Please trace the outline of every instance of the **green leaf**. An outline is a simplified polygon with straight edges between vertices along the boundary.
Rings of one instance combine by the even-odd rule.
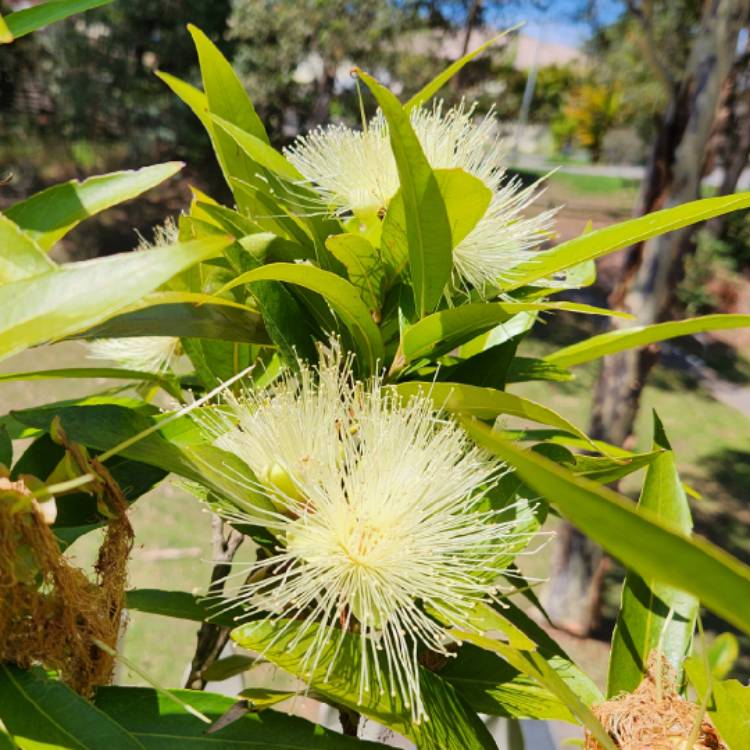
[[[499,40],[516,29],[516,26],[497,35],[451,64],[421,89],[404,105],[404,109],[408,112],[415,108],[420,106],[430,99],[452,78],[466,65]]]
[[[7,428],[4,424],[0,424],[0,464],[4,465],[7,469],[12,466],[13,458],[13,446],[11,438],[8,432]]]
[[[631,348],[640,347],[656,342],[706,331],[750,327],[750,315],[732,314],[714,314],[678,321],[672,321],[651,325],[626,328],[612,331],[592,337],[547,355],[545,360],[562,367],[570,367]]]
[[[119,451],[118,455],[172,472],[200,484],[239,507],[257,507],[270,508],[270,502],[249,487],[254,478],[251,470],[234,455],[213,446],[204,444],[179,444],[179,429],[173,424],[160,431],[152,432]],[[70,439],[100,451],[107,451],[159,424],[153,419],[120,406],[103,404],[95,406],[43,407],[13,412],[14,418],[24,424],[49,431],[52,419],[58,415],[62,427]],[[194,429],[191,420],[187,422]]]
[[[147,253],[129,253],[67,265],[41,275],[0,286],[0,359],[37,344],[81,331],[103,321],[196,263],[218,254],[231,240],[222,236],[152,250]]]
[[[76,379],[102,378],[124,380],[134,380],[144,382],[152,382],[158,385],[175,398],[181,399],[182,395],[178,383],[173,378],[156,373],[114,368],[69,368],[22,372],[0,373],[0,382],[11,381],[34,380]]]
[[[269,140],[265,128],[240,80],[225,57],[203,32],[190,23],[187,28],[193,39],[198,54],[203,84],[211,114],[219,116],[229,123],[236,126],[268,144]]]
[[[472,303],[439,311],[422,319],[407,330],[403,337],[403,352],[408,361],[414,361],[421,358],[433,358],[450,351],[459,345],[509,320],[520,312],[530,312],[552,310],[560,310],[598,315],[617,315],[619,313],[588,305],[568,302],[531,303],[521,302],[496,302],[494,303]],[[564,363],[556,362],[561,367]]]
[[[0,246],[2,250],[0,257],[0,285],[43,273],[55,268],[56,264],[52,262],[40,247],[12,221],[0,213]]]
[[[122,726],[62,683],[48,679],[42,670],[23,671],[9,664],[0,664],[0,719],[21,750],[39,750],[43,748],[68,748],[76,750],[100,750],[104,747],[120,750],[144,750],[144,745]]]
[[[750,207],[750,193],[746,193],[703,199],[655,212],[611,226],[590,232],[561,244],[551,250],[534,254],[532,259],[513,268],[513,281],[500,285],[504,292],[532,283],[587,260],[593,259],[659,235],[733,211]]]
[[[0,12],[0,44],[7,44],[13,42],[13,35],[7,25],[5,18],[4,18]]]
[[[5,23],[13,38],[17,39],[50,24],[64,19],[72,15],[109,4],[113,0],[52,0],[38,5],[14,12],[5,17]]]
[[[278,151],[269,145],[268,141],[238,126],[215,114],[211,114],[211,119],[223,131],[255,162],[284,178],[293,181],[304,179],[303,175]]]
[[[514,466],[523,481],[557,507],[564,516],[624,564],[646,578],[659,581],[694,595],[707,607],[744,632],[750,633],[750,568],[719,548],[700,538],[692,538],[672,529],[650,511],[643,509],[636,510],[631,501],[607,488],[575,475],[533,452],[522,450],[511,443],[501,439],[480,422],[465,420],[464,425],[477,443]]]
[[[326,246],[332,254],[345,268],[349,280],[358,291],[363,301],[367,304],[371,311],[380,311],[382,304],[383,292],[385,280],[385,269],[380,260],[378,252],[368,240],[359,234],[341,233],[327,238]]]
[[[680,590],[651,578],[643,578],[633,571],[628,571],[622,593],[621,605],[612,641],[608,677],[608,696],[613,697],[622,692],[633,692],[643,679],[650,653],[656,648],[665,656],[675,671],[678,683],[682,683],[682,666],[691,646],[698,607],[697,598]],[[674,456],[658,416],[654,413],[654,450],[661,450],[650,462],[638,506],[649,511],[667,527],[686,536],[692,532],[692,519],[687,498],[681,485]]]
[[[707,651],[708,660],[711,668],[711,672],[714,677],[718,679],[724,679],[734,667],[739,657],[740,650],[737,638],[733,633],[727,632],[718,635],[711,643]]]
[[[219,730],[207,732],[207,725],[188,713],[168,696],[150,688],[132,687],[107,687],[99,690],[95,697],[96,707],[129,732],[148,750],[181,750],[185,748],[227,750],[346,750],[371,750],[382,749],[382,745],[342,735],[300,718],[274,711],[246,712]],[[190,690],[171,690],[176,697],[215,722],[236,705],[236,699],[222,695]]]
[[[94,327],[77,334],[74,338],[115,338],[139,336],[165,336],[213,339],[269,345],[270,341],[260,315],[246,307],[210,295],[170,292],[156,292],[143,298],[143,300],[125,311]]]
[[[454,365],[442,367],[437,371],[438,380],[499,389],[504,389],[507,381],[507,375],[512,364],[515,359],[515,354],[518,344],[518,339],[512,339],[504,343],[489,348],[461,361]]]
[[[222,612],[223,606],[214,606],[204,597],[181,591],[171,591],[159,589],[135,589],[126,592],[126,605],[128,609],[180,619],[198,622],[207,622],[232,627],[237,626],[236,618],[232,612]]]
[[[514,357],[508,369],[506,383],[537,381],[541,380],[546,381],[562,382],[571,380],[574,376],[570,371],[542,359],[522,357]]]
[[[302,623],[281,620],[275,625],[263,620],[240,626],[232,632],[232,638],[243,647],[262,654],[266,659],[307,682],[314,691],[330,701],[354,710],[391,728],[415,742],[421,750],[495,750],[495,744],[482,722],[458,696],[452,687],[437,675],[424,669],[420,669],[420,681],[422,697],[429,720],[416,724],[411,719],[410,711],[403,703],[398,693],[392,695],[390,690],[381,691],[371,667],[368,689],[364,694],[362,703],[357,702],[359,677],[362,654],[358,635],[342,633],[340,645],[338,636],[323,640],[321,657],[312,675],[303,671],[304,655],[315,637],[318,625],[313,624],[307,632],[301,631]],[[334,657],[342,667],[327,674],[329,664]],[[381,664],[382,674],[387,675],[389,671],[383,658]]]
[[[436,307],[450,278],[452,267],[451,229],[445,204],[441,194],[438,181],[429,164],[410,122],[408,114],[394,95],[369,75],[358,70],[359,75],[374,95],[388,123],[391,146],[398,169],[401,191],[405,212],[405,222],[409,253],[409,262],[416,307],[421,318]]]
[[[201,672],[202,678],[208,682],[218,681],[222,681],[243,673],[258,664],[258,658],[240,654],[231,654],[231,655],[217,660]],[[280,701],[293,696],[295,693],[281,692],[278,700]]]
[[[219,294],[239,285],[265,280],[286,282],[301,286],[321,295],[341,318],[343,322],[351,332],[370,371],[374,370],[378,362],[383,362],[384,356],[382,338],[366,304],[362,301],[356,289],[351,283],[332,273],[310,265],[283,263],[272,263],[255,269],[241,275],[221,289]]]
[[[488,651],[496,653],[515,668],[540,684],[559,699],[578,720],[586,726],[607,750],[617,750],[604,729],[588,707],[599,691],[592,685],[586,685],[584,696],[579,695],[579,674],[576,669],[571,676],[566,670],[567,665],[558,663],[553,666],[553,660],[538,651],[519,648],[511,643],[500,642],[493,633],[502,629],[502,623],[498,621],[493,622],[491,614],[500,615],[489,607],[477,624],[480,631],[488,630],[490,634],[480,635],[473,632],[451,631],[454,636]]]
[[[133,170],[121,171],[89,178],[81,182],[74,180],[48,188],[9,208],[5,213],[13,221],[43,249],[48,250],[81,221],[108,208],[136,197],[177,173],[184,166],[182,162],[169,162]]]
[[[493,420],[503,414],[519,417],[543,424],[559,427],[583,439],[588,440],[585,434],[574,425],[547,407],[519,396],[495,389],[454,383],[409,381],[390,386],[406,399],[418,395],[422,395],[431,398],[436,407],[455,413],[473,416],[482,420]]]
[[[707,705],[707,712],[730,750],[744,750],[747,746],[747,739],[750,734],[750,687],[742,685],[738,680],[714,680],[708,675],[704,664],[696,656],[686,659],[685,670],[690,681],[697,691],[699,702],[710,692],[712,696]]]
[[[463,644],[455,659],[451,659],[439,673],[441,677],[451,684],[474,709],[493,716],[516,717],[525,719],[575,721],[565,705],[552,693],[496,655],[469,644]]]

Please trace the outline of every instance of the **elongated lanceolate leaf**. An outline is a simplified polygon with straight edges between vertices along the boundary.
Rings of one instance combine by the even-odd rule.
[[[47,272],[55,268],[55,264],[31,237],[22,231],[20,227],[6,216],[0,214],[0,285]]]
[[[62,20],[72,15],[109,4],[113,0],[50,0],[34,6],[22,9],[10,14],[5,17],[5,24],[11,35],[10,41],[22,37],[52,23]]]

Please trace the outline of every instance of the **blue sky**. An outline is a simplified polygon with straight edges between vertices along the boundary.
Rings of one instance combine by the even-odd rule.
[[[492,25],[500,27],[514,24],[521,21],[526,23],[524,33],[548,41],[553,41],[577,47],[591,35],[591,24],[575,17],[584,3],[580,0],[546,0],[543,10],[538,7],[542,2],[535,3],[530,0],[520,0],[501,9],[488,19]],[[611,23],[621,14],[624,3],[617,0],[598,0],[596,4],[599,23]]]

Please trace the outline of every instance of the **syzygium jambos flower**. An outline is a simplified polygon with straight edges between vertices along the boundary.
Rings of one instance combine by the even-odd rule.
[[[314,632],[304,658],[304,670],[310,672],[325,666],[326,675],[337,668],[336,661],[321,665],[323,648],[347,632],[358,633],[360,648],[359,702],[372,685],[401,696],[417,721],[426,715],[420,692],[418,654],[424,650],[451,655],[450,627],[473,630],[469,615],[478,602],[493,597],[509,548],[520,541],[506,515],[487,504],[487,493],[504,469],[493,459],[471,443],[457,422],[437,412],[427,396],[404,401],[375,378],[367,382],[355,381],[350,363],[333,348],[314,369],[301,365],[299,374],[289,374],[268,391],[227,398],[226,409],[200,421],[214,436],[215,444],[245,460],[257,479],[249,484],[271,501],[267,509],[229,514],[237,522],[267,527],[278,540],[270,558],[261,559],[242,572],[243,581],[232,604],[244,613],[276,622],[282,636],[286,621],[301,627],[292,645]]]
[[[509,179],[506,173],[506,154],[496,134],[495,117],[493,111],[480,120],[474,116],[474,109],[461,105],[445,111],[441,102],[433,107],[418,107],[411,111],[411,123],[428,161],[434,169],[460,168],[480,179],[492,193],[491,202],[485,214],[473,229],[454,249],[454,286],[471,286],[479,291],[500,281],[512,279],[512,269],[530,257],[528,251],[538,246],[548,237],[555,211],[546,211],[534,216],[524,216],[525,211],[538,194],[538,184],[523,188],[518,179]],[[399,175],[389,141],[388,125],[379,111],[363,130],[355,130],[343,125],[333,125],[315,130],[297,139],[286,151],[286,155],[319,194],[327,209],[338,215],[368,216],[383,211],[399,188]]]

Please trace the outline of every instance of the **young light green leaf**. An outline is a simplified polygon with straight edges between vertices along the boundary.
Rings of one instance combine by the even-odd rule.
[[[381,333],[371,317],[370,311],[359,295],[358,291],[351,283],[332,273],[310,265],[286,263],[271,263],[257,268],[240,275],[218,292],[220,294],[239,285],[265,280],[280,281],[295,284],[320,294],[340,317],[343,323],[349,328],[371,372],[378,362],[383,362],[384,353]]]
[[[0,359],[28,347],[84,330],[115,315],[118,311],[159,287],[168,280],[196,263],[216,255],[233,240],[225,235],[152,250],[147,253],[129,253],[67,265],[37,276],[0,286]]]
[[[105,687],[97,691],[95,698],[96,708],[121,726],[140,742],[139,747],[155,750],[179,750],[183,748],[198,750],[339,750],[382,750],[382,745],[349,737],[297,717],[280,712],[250,710],[238,713],[235,719],[217,729],[217,722],[236,706],[237,698],[200,691],[184,690],[170,690],[175,697],[213,721],[211,729],[160,691],[138,687]],[[112,745],[110,750],[119,750],[119,746]]]
[[[0,15],[0,44],[7,44],[13,42],[13,35],[8,27],[5,19],[1,13]]]
[[[38,750],[42,748],[70,748],[76,750],[100,750],[104,747],[120,750],[144,750],[144,745],[122,726],[61,682],[49,679],[41,669],[25,671],[9,664],[0,664],[0,718],[16,744],[22,750]]]
[[[232,632],[232,638],[244,648],[263,654],[264,658],[307,682],[313,690],[327,699],[356,711],[391,728],[415,742],[421,750],[496,750],[495,744],[485,726],[460,698],[452,687],[437,675],[424,669],[420,670],[421,694],[429,720],[417,724],[412,721],[410,709],[404,705],[397,692],[393,695],[389,689],[381,690],[375,675],[370,671],[368,689],[364,693],[362,703],[358,703],[358,685],[362,652],[358,636],[354,634],[342,634],[340,646],[338,637],[331,637],[324,642],[322,657],[311,675],[303,667],[305,653],[319,626],[313,624],[307,632],[300,631],[301,623],[281,620],[275,626],[264,620],[241,625]],[[328,673],[328,665],[334,657],[342,667]],[[384,659],[381,668],[385,675],[390,674]]]
[[[56,266],[34,240],[25,233],[12,221],[0,213],[0,246],[3,250],[0,254],[0,285],[37,275],[51,270]]]
[[[182,162],[169,162],[133,170],[116,172],[89,178],[81,182],[74,180],[50,187],[10,207],[5,213],[13,221],[43,249],[48,250],[81,221],[108,208],[136,197],[177,173],[184,166]]]
[[[478,443],[513,466],[525,483],[545,497],[561,511],[563,515],[627,566],[645,578],[657,580],[694,595],[707,607],[744,632],[750,633],[750,567],[703,539],[691,538],[673,530],[651,512],[644,509],[637,510],[629,500],[607,488],[575,475],[532,451],[523,450],[499,437],[480,422],[465,420],[463,425]]]
[[[198,54],[203,84],[211,114],[218,116],[268,144],[269,139],[264,126],[240,80],[231,65],[220,51],[202,31],[190,23],[187,28],[192,37]]]
[[[496,302],[492,303],[472,303],[446,309],[425,317],[409,328],[403,335],[403,352],[408,361],[414,361],[421,358],[434,358],[452,350],[457,346],[507,321],[520,312],[534,312],[552,310],[561,310],[586,314],[616,316],[623,314],[601,308],[579,303],[563,302]],[[554,362],[564,368],[564,363]]]
[[[714,680],[707,672],[702,660],[696,657],[691,657],[686,660],[685,669],[690,682],[696,690],[700,702],[710,691],[712,699],[708,701],[707,710],[709,715],[724,741],[731,750],[743,750],[747,745],[747,740],[750,735],[750,688],[737,680]]]
[[[385,278],[385,269],[380,260],[377,249],[364,237],[358,234],[348,233],[342,233],[329,236],[326,241],[326,246],[335,258],[345,267],[349,281],[357,288],[363,301],[367,304],[370,310],[379,312],[381,308]]]
[[[750,315],[734,314],[714,314],[678,321],[670,321],[647,326],[642,326],[619,329],[585,339],[578,343],[561,349],[546,356],[545,360],[562,367],[570,367],[632,348],[645,346],[656,342],[707,331],[726,329],[750,327]]]
[[[561,244],[549,251],[535,254],[532,259],[514,268],[512,281],[502,285],[502,291],[509,291],[551,276],[555,273],[587,260],[596,258],[659,235],[733,211],[750,207],[750,193],[742,193],[699,200],[659,211],[585,234]]]
[[[13,39],[17,39],[50,24],[64,19],[72,15],[109,4],[113,0],[51,0],[31,7],[24,8],[5,16],[5,24]]]
[[[420,394],[431,398],[436,407],[454,413],[472,416],[482,420],[492,420],[503,414],[530,420],[542,424],[558,427],[588,442],[587,436],[577,427],[554,411],[538,403],[513,394],[494,389],[455,383],[409,381],[390,386],[406,399]]]
[[[438,182],[426,158],[406,112],[392,93],[363,71],[356,71],[374,95],[388,123],[391,146],[398,169],[401,193],[405,211],[405,223],[408,245],[410,269],[416,307],[420,318],[433,310],[441,298],[452,271],[451,229],[445,205]]]
[[[612,641],[608,675],[608,696],[613,697],[622,692],[633,692],[643,679],[650,653],[657,649],[667,658],[681,684],[683,663],[690,651],[699,602],[694,596],[649,577],[645,578],[632,571],[628,571],[622,593],[621,605]],[[649,463],[638,507],[649,511],[667,527],[686,536],[692,532],[692,519],[687,498],[682,487],[677,470],[674,456],[658,416],[654,413],[654,450],[659,452]]]
[[[452,63],[421,89],[404,105],[404,109],[408,112],[414,108],[422,105],[430,99],[468,63],[477,57],[483,52],[502,38],[516,30],[520,26],[515,26],[502,32]]]
[[[267,169],[271,170],[283,178],[289,180],[304,180],[303,175],[278,151],[269,145],[267,141],[215,114],[210,114],[212,121],[231,137],[236,143],[251,159]]]

